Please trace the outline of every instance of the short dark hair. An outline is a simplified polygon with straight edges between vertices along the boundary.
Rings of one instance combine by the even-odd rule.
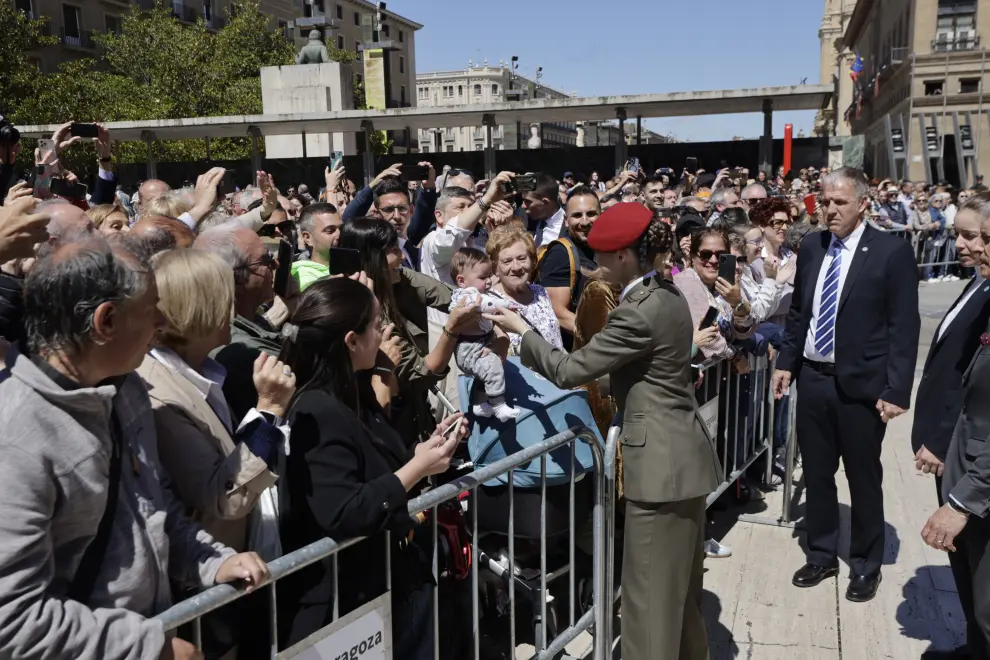
[[[325,202],[318,202],[305,206],[302,210],[299,217],[298,223],[300,231],[313,232],[315,228],[315,223],[313,216],[320,214],[338,214],[338,209],[333,204]]]
[[[537,197],[546,198],[553,200],[559,204],[559,185],[554,177],[542,172],[535,173],[536,185],[532,194]]]
[[[407,199],[411,199],[407,185],[401,181],[398,177],[386,177],[373,189],[373,196],[376,201],[381,197],[388,194],[397,193],[402,193]]]
[[[594,198],[600,207],[600,201],[596,192],[591,188],[582,184],[576,186],[569,191],[566,197],[566,202],[569,202],[573,198],[586,196]]]
[[[644,183],[644,189],[646,185],[655,184],[665,185],[663,179],[663,175],[654,174],[647,177]]]
[[[29,350],[38,354],[59,350],[71,354],[79,354],[90,344],[96,309],[104,303],[122,304],[143,294],[150,281],[152,269],[140,253],[127,252],[133,261],[119,257],[105,239],[95,234],[77,242],[63,245],[34,265],[24,284],[24,326]]]
[[[732,232],[740,227],[745,227],[752,226],[745,210],[737,207],[726,208],[711,226],[728,232]]]
[[[476,248],[460,248],[453,256],[450,263],[450,275],[452,280],[456,281],[457,276],[479,264],[490,263],[490,257],[483,251]]]

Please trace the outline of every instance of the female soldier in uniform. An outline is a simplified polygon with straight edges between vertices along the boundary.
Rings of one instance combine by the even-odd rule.
[[[603,212],[587,237],[605,280],[622,287],[619,302],[603,329],[572,355],[551,347],[514,312],[503,309],[487,316],[506,331],[522,334],[521,361],[561,388],[573,388],[608,374],[622,420],[621,449],[624,460],[623,482],[626,501],[622,586],[622,657],[626,660],[703,660],[708,658],[707,636],[700,608],[706,496],[717,487],[721,471],[717,456],[697,410],[690,369],[693,326],[688,306],[674,285],[661,277],[663,262],[672,245],[671,231],[641,204],[621,203]]]

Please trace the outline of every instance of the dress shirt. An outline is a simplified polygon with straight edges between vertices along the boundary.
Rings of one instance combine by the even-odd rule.
[[[156,360],[189,381],[200,393],[230,433],[233,433],[231,414],[222,390],[223,384],[226,378],[226,369],[212,358],[206,358],[202,367],[202,373],[198,372],[188,365],[178,354],[168,348],[160,347],[151,350],[151,356]]]
[[[554,240],[558,239],[563,229],[565,214],[564,208],[560,208],[555,214],[546,220],[539,223],[535,237],[536,247],[539,248],[547,245]]]
[[[822,356],[815,346],[815,333],[818,321],[823,287],[828,270],[833,260],[833,249],[838,242],[842,247],[838,289],[837,294],[840,302],[845,281],[860,241],[865,231],[866,224],[862,222],[848,237],[841,241],[833,235],[819,273],[813,301],[813,312],[809,325],[804,348],[804,358],[818,362],[834,363],[837,347],[837,341],[833,341],[833,352],[828,356]],[[838,315],[838,308],[836,314],[836,324]]]
[[[944,318],[937,331],[936,341],[940,340],[948,327],[973,296],[984,284],[986,280],[981,276],[978,273],[971,282],[963,297],[948,313]]]

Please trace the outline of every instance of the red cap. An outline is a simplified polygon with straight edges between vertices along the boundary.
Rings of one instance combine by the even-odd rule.
[[[623,202],[615,205],[603,212],[593,225],[588,235],[588,245],[597,252],[615,252],[629,247],[641,237],[653,219],[654,213],[641,204],[634,202]]]

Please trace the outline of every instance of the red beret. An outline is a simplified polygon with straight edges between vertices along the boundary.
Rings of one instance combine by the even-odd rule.
[[[588,235],[588,245],[597,252],[615,252],[629,247],[641,237],[653,219],[654,213],[641,204],[634,202],[623,202],[615,205],[603,212],[593,225]]]

